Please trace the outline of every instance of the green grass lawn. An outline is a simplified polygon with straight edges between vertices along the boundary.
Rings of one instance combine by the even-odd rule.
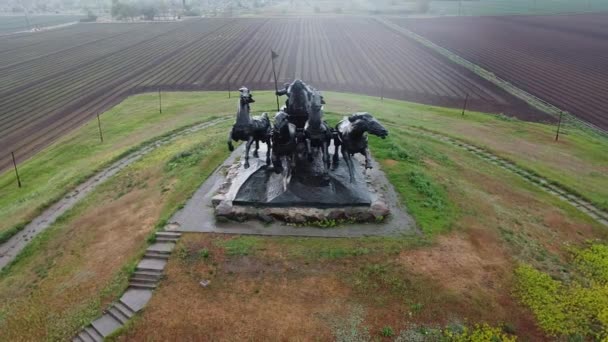
[[[307,281],[336,290],[325,293],[328,313],[347,314],[341,309],[356,304],[368,313],[362,324],[372,326],[376,335],[388,325],[408,335],[420,329],[445,328],[451,316],[470,323],[487,322],[494,326],[506,322],[522,329],[528,329],[532,317],[511,297],[513,272],[518,261],[564,282],[572,269],[569,249],[590,240],[606,238],[605,230],[576,209],[515,176],[464,151],[404,130],[405,126],[421,127],[472,142],[560,183],[601,204],[608,196],[606,141],[569,128],[558,144],[552,141],[552,126],[524,122],[480,113],[467,113],[464,117],[456,110],[348,94],[325,92],[327,117],[332,124],[348,113],[368,110],[386,124],[391,133],[384,141],[370,136],[371,150],[424,234],[400,238],[324,239],[197,236],[186,240],[193,245],[197,260],[189,260],[189,251],[175,253],[178,258],[186,257],[188,274],[182,280],[183,265],[172,267],[179,282],[169,280],[166,292],[189,296],[191,289],[181,283],[191,278],[209,277],[239,293],[254,269],[270,271],[248,292],[284,295],[285,306],[293,296],[299,300],[294,306],[306,312],[307,299],[292,291],[300,286],[273,287],[285,280],[293,282]],[[165,145],[123,170],[93,192],[32,242],[11,266],[0,273],[0,338],[12,340],[26,333],[31,340],[68,338],[96,315],[124,289],[130,270],[146,246],[146,238],[164,223],[228,154],[225,141],[230,124],[228,121]],[[101,116],[105,140],[103,144],[98,141],[96,120],[79,128],[20,165],[24,187],[18,190],[11,170],[0,176],[0,234],[31,220],[38,212],[95,172],[138,146],[176,129],[221,116],[235,115],[237,99],[220,92],[163,94],[163,114],[158,114],[156,93],[133,96]],[[151,302],[150,318],[145,317],[126,335],[145,336],[147,325],[156,323],[155,315],[168,316]],[[254,112],[273,112],[275,99],[271,92],[255,92]],[[216,288],[217,297],[226,299],[225,309],[242,304],[220,288]],[[533,340],[543,335],[532,328],[516,333]],[[283,298],[271,296],[259,303],[276,307]],[[306,315],[304,328],[316,329],[319,322]],[[165,333],[179,336],[185,332],[173,325]],[[229,337],[233,326],[222,323],[217,331],[225,330]],[[288,334],[291,328],[286,321],[278,332]],[[367,284],[379,294],[367,297]],[[399,280],[404,277],[412,280],[405,285]],[[160,302],[180,299],[167,296]]]
[[[100,144],[95,120],[72,132],[19,166],[24,188],[17,188],[14,175],[10,169],[0,176],[0,241],[6,239],[48,206],[95,172],[145,142],[175,129],[220,116],[234,115],[237,99],[228,99],[225,92],[185,93],[164,93],[163,98],[164,107],[162,115],[157,111],[157,94],[147,94],[131,97],[101,116],[105,142]],[[608,209],[608,141],[575,129],[568,129],[558,144],[553,141],[554,127],[549,125],[529,123],[481,113],[468,112],[462,117],[459,110],[388,100],[381,101],[372,97],[328,92],[326,110],[331,113],[349,113],[365,110],[373,113],[391,128],[401,125],[417,126],[443,133],[478,145],[563,185],[584,196],[603,208]],[[257,112],[265,111],[273,112],[275,99],[270,92],[254,92],[256,102],[252,108]],[[405,153],[425,153],[418,151],[407,151],[408,146],[401,146]],[[336,121],[340,115],[327,116],[332,121]],[[372,142],[375,148],[379,147],[382,142]]]

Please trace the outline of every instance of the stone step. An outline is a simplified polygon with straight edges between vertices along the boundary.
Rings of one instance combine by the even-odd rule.
[[[159,280],[162,276],[162,274],[161,273],[144,271],[137,271],[133,273],[132,278],[142,278],[154,280]]]
[[[88,325],[82,332],[89,336],[92,340],[97,342],[102,341],[103,341],[104,338],[99,331],[97,331],[92,325]]]
[[[81,331],[79,334],[72,339],[72,342],[89,342],[93,341],[90,337],[83,332]]]
[[[105,337],[111,334],[122,326],[121,322],[110,315],[105,314],[98,318],[97,320],[93,321],[91,325],[97,333],[101,336]]]
[[[155,273],[160,275],[162,274],[162,270],[151,268],[141,267],[137,267],[136,270],[136,272],[138,272]]]
[[[166,260],[169,259],[170,255],[169,253],[161,253],[153,251],[147,251],[144,255],[144,257],[149,258],[162,259]]]
[[[175,232],[159,231],[161,232],[156,232],[156,236],[159,237],[166,237],[177,238],[181,237],[181,233]]]
[[[105,312],[110,315],[122,324],[124,325],[129,319],[129,317],[125,315],[119,310],[112,306]]]
[[[178,241],[179,238],[165,237],[161,237],[157,236],[156,238],[156,242],[174,243]]]
[[[74,342],[103,342],[104,338],[101,334],[94,329],[91,325],[89,325],[80,331],[72,340]]]
[[[175,247],[175,243],[167,243],[157,242],[147,248],[147,251],[159,252],[160,253],[170,254],[174,248]]]
[[[130,281],[129,283],[129,287],[139,289],[154,289],[156,288],[156,284],[142,283],[144,282],[134,281]]]
[[[125,303],[120,300],[118,302],[114,303],[114,307],[120,311],[126,316],[130,318],[135,314],[135,310],[134,310]]]
[[[149,278],[134,276],[129,280],[132,282],[138,282],[150,284],[155,284],[161,279],[159,278]]]

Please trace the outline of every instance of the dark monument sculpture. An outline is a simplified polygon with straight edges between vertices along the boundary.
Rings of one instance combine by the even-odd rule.
[[[348,117],[346,117],[336,125],[337,137],[334,142],[335,150],[333,157],[334,169],[339,164],[339,155],[338,150],[340,146],[342,154],[349,169],[350,181],[354,182],[354,166],[351,156],[357,153],[359,153],[365,156],[365,169],[372,169],[370,151],[368,145],[368,140],[366,132],[378,136],[383,139],[388,135],[387,129],[380,124],[370,113],[356,113]]]
[[[239,89],[240,94],[239,107],[237,111],[237,115],[236,122],[233,126],[229,134],[227,143],[230,151],[235,150],[231,141],[246,141],[245,168],[249,168],[249,153],[252,143],[255,142],[255,149],[253,153],[254,158],[258,158],[259,142],[261,141],[267,144],[268,148],[266,158],[266,164],[270,166],[271,142],[270,132],[271,128],[271,124],[267,113],[263,113],[260,117],[250,117],[250,103],[255,102],[251,93],[247,88],[243,87]]]
[[[233,151],[232,140],[247,141],[244,164],[235,164],[228,172],[224,185],[215,198],[216,216],[233,218],[279,216],[290,222],[299,221],[298,216],[315,220],[327,218],[341,218],[358,221],[374,220],[385,217],[388,213],[383,197],[371,183],[375,176],[371,178],[356,170],[352,155],[359,153],[365,156],[365,170],[372,167],[367,137],[368,133],[385,138],[389,133],[370,113],[357,113],[345,118],[333,129],[323,119],[324,113],[323,109],[324,99],[319,91],[298,79],[275,93],[287,96],[286,103],[275,116],[272,126],[266,112],[259,118],[251,118],[249,104],[255,101],[246,87],[240,89],[241,94],[237,120],[230,133],[228,142],[229,148]],[[266,143],[266,164],[257,158],[259,141]],[[256,141],[253,164],[249,163],[249,148]],[[329,146],[334,143],[333,166]],[[345,161],[344,166],[339,163],[340,151]]]
[[[323,175],[325,179],[329,171],[330,165],[329,146],[333,137],[331,129],[327,123],[323,121],[323,113],[322,100],[321,96],[318,92],[314,92],[311,97],[308,119],[305,124],[304,129],[306,139],[308,155],[308,160],[311,162],[313,158],[313,149],[320,149],[324,166]]]

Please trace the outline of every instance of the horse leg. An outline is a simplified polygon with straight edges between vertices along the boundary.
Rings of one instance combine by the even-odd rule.
[[[313,160],[312,149],[311,145],[311,141],[310,139],[306,139],[306,148],[307,158],[309,162],[312,162]]]
[[[354,166],[351,157],[350,153],[348,152],[344,146],[342,146],[342,154],[346,164],[348,168],[350,178],[350,182],[353,183],[355,179],[354,174]]]
[[[364,151],[365,161],[365,168],[368,169],[373,169],[372,164],[370,151],[368,147],[366,147]]]
[[[266,142],[267,146],[266,163],[268,167],[271,163],[271,158],[272,144],[270,139],[269,138]]]
[[[232,141],[232,133],[233,133],[232,129],[231,129],[228,135],[228,139],[227,141],[228,147],[230,152],[234,151],[234,147]]]
[[[245,169],[249,168],[250,167],[249,160],[249,154],[250,148],[253,142],[253,138],[254,137],[250,136],[246,144],[245,162],[244,165]]]
[[[273,153],[272,156],[272,163],[274,168],[274,172],[277,174],[281,174],[283,172],[283,168],[282,164],[281,157]]]
[[[332,164],[334,165],[332,167],[334,170],[338,168],[339,162],[339,144],[337,140],[338,139],[334,139],[334,151]]]
[[[325,169],[325,170],[327,173],[331,165],[330,164],[329,151],[328,144],[327,142],[323,142],[322,148],[323,148],[322,154],[323,152],[323,158]]]
[[[253,153],[253,157],[255,158],[259,158],[258,149],[259,151],[259,140],[256,139],[255,142],[255,149]]]

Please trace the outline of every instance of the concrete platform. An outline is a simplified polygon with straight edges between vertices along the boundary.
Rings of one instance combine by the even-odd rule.
[[[308,226],[294,226],[279,222],[265,223],[255,220],[251,220],[243,222],[218,222],[215,217],[212,199],[224,182],[225,173],[244,152],[243,145],[234,151],[230,156],[203,184],[181,210],[174,215],[166,229],[181,232],[225,233],[229,234],[294,236],[329,237],[397,236],[419,233],[414,221],[400,203],[398,196],[377,163],[373,160],[373,169],[367,172],[372,172],[378,183],[376,188],[381,189],[392,214],[382,223],[345,224],[335,228],[320,228]]]

